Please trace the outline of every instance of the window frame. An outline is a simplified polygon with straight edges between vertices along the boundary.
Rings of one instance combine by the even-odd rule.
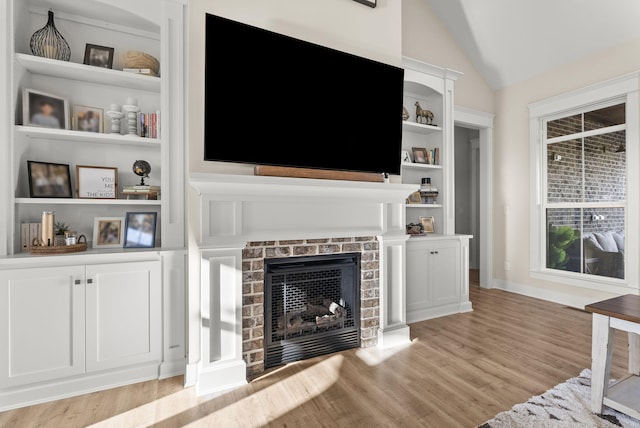
[[[624,103],[626,112],[625,127],[627,147],[626,158],[627,191],[625,203],[606,202],[606,206],[621,206],[625,211],[625,260],[630,261],[637,260],[640,252],[638,241],[639,234],[638,219],[640,215],[639,203],[640,195],[632,190],[640,188],[640,168],[631,167],[638,164],[639,155],[640,97],[638,92],[640,87],[640,72],[636,72],[570,92],[529,104],[530,148],[530,277],[537,279],[619,294],[627,293],[640,289],[638,282],[639,268],[637,263],[625,263],[625,274],[623,279],[546,268],[546,209],[559,206],[554,203],[546,203],[547,181],[547,143],[558,141],[557,137],[546,141],[546,124],[550,121],[612,105]],[[620,124],[609,127],[620,129]],[[561,203],[564,208],[571,203]]]

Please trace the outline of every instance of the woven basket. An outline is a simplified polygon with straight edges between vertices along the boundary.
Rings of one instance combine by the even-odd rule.
[[[86,251],[87,247],[86,237],[84,235],[80,235],[78,239],[78,243],[73,245],[47,246],[38,246],[36,245],[30,246],[30,253],[36,255],[51,255],[72,253]]]

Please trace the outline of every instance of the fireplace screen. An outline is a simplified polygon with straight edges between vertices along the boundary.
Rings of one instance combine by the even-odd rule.
[[[265,259],[265,367],[272,367],[284,363],[313,357],[360,346],[360,253],[347,253],[328,255]]]

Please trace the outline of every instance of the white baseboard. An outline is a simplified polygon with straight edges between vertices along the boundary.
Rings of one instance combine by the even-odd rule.
[[[570,293],[551,290],[547,289],[494,278],[492,287],[498,289],[552,302],[583,310],[585,306],[597,300],[590,296],[579,295],[581,290],[577,287],[575,293]]]

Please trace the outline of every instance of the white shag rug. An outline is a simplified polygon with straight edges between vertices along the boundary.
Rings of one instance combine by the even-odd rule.
[[[603,414],[596,414],[591,411],[590,398],[591,373],[590,369],[584,369],[578,377],[572,378],[560,384],[540,395],[530,398],[527,402],[515,405],[511,410],[499,413],[495,417],[481,425],[477,428],[504,428],[521,427],[550,428],[561,427],[566,428],[570,427],[583,428],[591,427],[604,428],[614,427],[633,428],[640,428],[640,421],[605,406]]]

